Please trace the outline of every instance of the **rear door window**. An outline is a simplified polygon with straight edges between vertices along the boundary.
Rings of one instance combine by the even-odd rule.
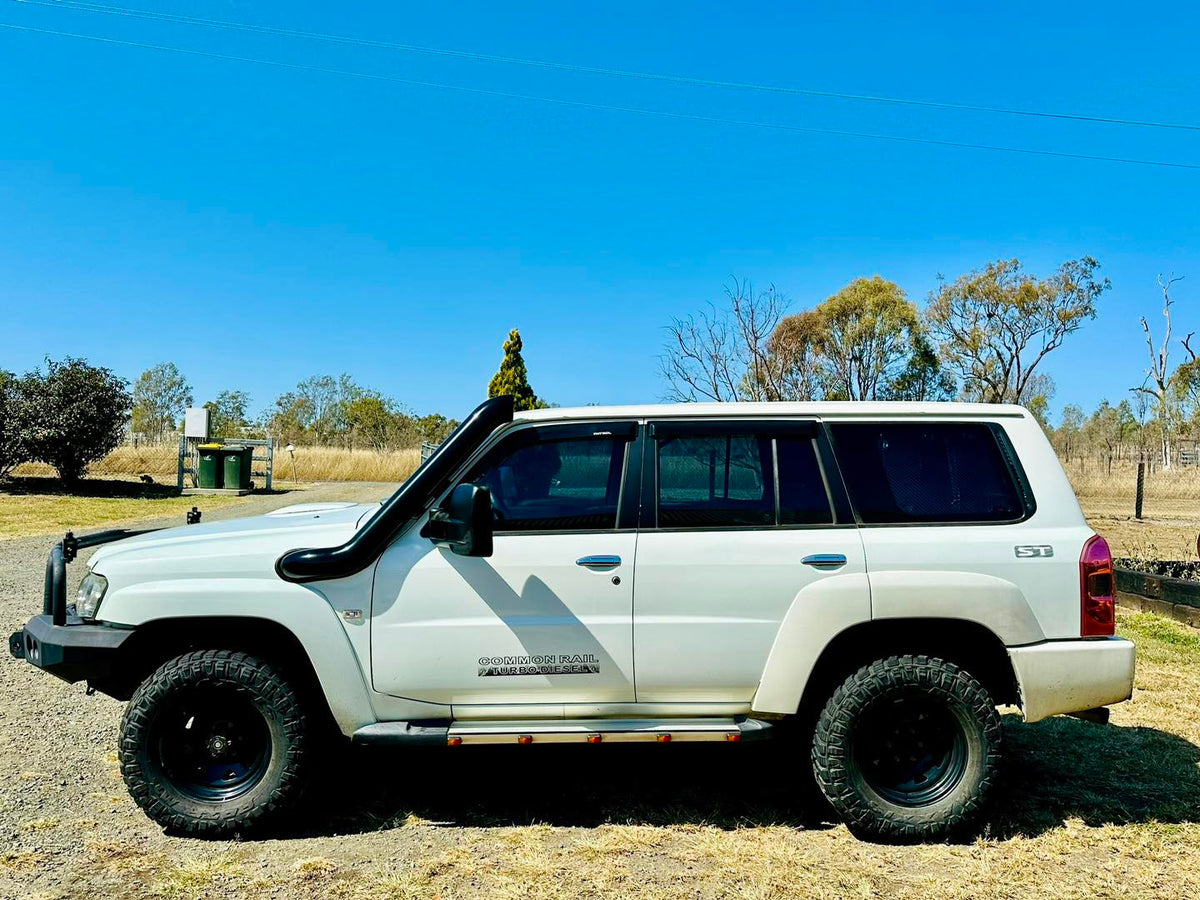
[[[834,522],[829,496],[814,444],[815,425],[809,424],[771,427],[771,422],[742,431],[742,423],[691,424],[670,423],[656,427],[654,444],[657,452],[657,526],[661,528],[721,528],[820,525]]]
[[[1014,472],[999,442],[1002,438],[987,423],[936,423],[879,422],[830,424],[840,468],[852,503],[861,521],[868,524],[942,523],[978,523],[1015,521],[1024,518],[1027,511]]]
[[[714,434],[665,437],[659,441],[658,467],[658,521],[660,527],[696,527],[767,526],[775,524],[775,503],[770,440],[747,434]]]

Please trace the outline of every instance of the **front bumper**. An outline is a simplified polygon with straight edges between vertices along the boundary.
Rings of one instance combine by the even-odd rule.
[[[1135,668],[1135,645],[1130,641],[1114,637],[1106,639],[1050,641],[1028,646],[1009,648],[1008,652],[1016,675],[1025,721],[1034,722],[1054,715],[1091,709],[1127,700],[1132,696]]]
[[[69,616],[63,624],[55,624],[51,614],[41,614],[30,619],[23,629],[11,634],[9,646],[10,654],[71,683],[86,679],[90,682],[105,682],[114,672],[121,646],[134,634],[133,630],[117,628],[91,623]]]

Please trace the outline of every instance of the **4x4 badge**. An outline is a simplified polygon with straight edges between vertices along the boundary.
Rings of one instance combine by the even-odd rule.
[[[1037,557],[1046,558],[1054,556],[1052,545],[1017,545],[1014,548],[1016,558],[1033,558]]]

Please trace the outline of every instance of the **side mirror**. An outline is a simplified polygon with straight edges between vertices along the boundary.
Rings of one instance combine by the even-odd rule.
[[[468,483],[456,486],[439,507],[431,512],[421,534],[438,546],[447,548],[456,554],[466,556],[489,557],[493,550],[493,521],[490,491],[485,487]]]

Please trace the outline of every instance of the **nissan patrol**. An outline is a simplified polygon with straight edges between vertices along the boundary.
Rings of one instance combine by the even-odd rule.
[[[472,744],[746,742],[787,734],[824,797],[856,833],[888,839],[931,839],[959,828],[977,814],[995,783],[1003,744],[998,705],[1018,705],[1026,721],[1079,711],[1098,719],[1132,693],[1134,646],[1115,637],[1110,549],[1087,525],[1060,465],[1034,417],[1016,406],[924,403],[698,404],[514,411],[510,397],[483,403],[389,499],[378,505],[306,504],[229,522],[63,538],[48,559],[42,611],[10,640],[11,654],[64,679],[129,701],[120,728],[119,761],[131,795],[153,820],[181,832],[212,836],[247,831],[294,804],[311,770],[315,740],[325,726],[363,745],[435,744],[464,754]],[[66,566],[81,549],[98,544],[74,603],[67,604]]]

